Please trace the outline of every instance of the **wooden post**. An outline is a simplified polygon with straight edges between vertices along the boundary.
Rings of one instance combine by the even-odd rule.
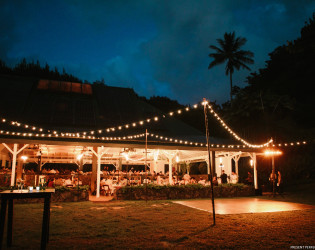
[[[207,108],[207,103],[205,97],[203,100],[204,106],[205,124],[206,132],[207,144],[208,158],[210,171],[210,178],[212,199],[213,217],[213,225],[215,225],[215,209],[214,198],[213,181],[212,171],[211,167],[210,150],[210,138],[208,125]]]
[[[274,155],[272,155],[272,169],[273,183],[273,197],[275,197],[275,168],[274,159]]]
[[[169,185],[173,184],[172,183],[172,166],[173,168],[172,162],[173,158],[169,158]]]

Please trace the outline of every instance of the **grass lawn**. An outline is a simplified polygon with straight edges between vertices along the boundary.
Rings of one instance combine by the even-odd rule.
[[[192,249],[226,248],[247,249],[281,248],[288,249],[292,246],[315,246],[314,220],[315,216],[315,210],[308,210],[270,213],[223,215],[216,215],[217,225],[212,227],[212,214],[187,207],[167,201],[115,201],[104,203],[95,203],[88,201],[75,203],[52,203],[51,210],[50,239],[47,249],[97,249],[114,248],[123,249],[146,248],[165,249],[163,248]],[[13,249],[40,249],[40,240],[43,204],[16,204],[14,208]],[[293,201],[295,196],[285,196],[279,199]],[[6,243],[4,238],[4,248]]]

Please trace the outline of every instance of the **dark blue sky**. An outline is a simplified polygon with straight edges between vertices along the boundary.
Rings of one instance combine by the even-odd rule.
[[[43,65],[47,62],[51,67],[65,68],[67,72],[90,82],[104,78],[107,85],[133,88],[139,95],[149,97],[155,95],[167,96],[184,104],[191,104],[201,101],[203,97],[223,103],[229,99],[229,79],[224,73],[224,65],[208,70],[208,66],[211,60],[208,56],[210,52],[209,45],[216,45],[216,39],[222,37],[225,32],[235,31],[237,36],[245,37],[249,42],[242,48],[255,53],[255,64],[251,66],[252,72],[264,66],[269,54],[278,46],[298,37],[301,28],[315,10],[315,1],[307,0],[251,0],[185,0],[155,0],[118,0],[112,1],[94,0],[67,0],[37,1],[0,0],[0,58],[10,66],[14,65],[24,57],[28,60],[39,60]],[[234,84],[242,86],[250,71],[242,70],[234,74]]]

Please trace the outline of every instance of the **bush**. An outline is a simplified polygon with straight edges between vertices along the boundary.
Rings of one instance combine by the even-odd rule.
[[[151,200],[174,199],[180,199],[203,198],[211,198],[211,186],[204,186],[200,184],[176,185],[167,185],[159,186],[161,185],[148,184],[147,186],[143,185],[135,186],[127,186],[117,190],[116,195],[116,199],[133,200],[140,200],[147,199]],[[247,196],[251,196],[255,194],[254,186],[250,186],[240,183],[237,184],[225,184],[214,187],[214,193],[215,197],[230,197]]]
[[[57,191],[63,192],[68,191],[74,190],[85,191],[89,190],[89,185],[85,185],[81,186],[70,187],[62,186],[56,186],[55,189]]]

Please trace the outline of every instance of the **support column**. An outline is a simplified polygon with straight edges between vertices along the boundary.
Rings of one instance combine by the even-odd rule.
[[[92,166],[91,183],[91,192],[94,193],[92,192],[96,191],[96,187],[97,171],[97,157],[93,152],[92,157]],[[97,151],[97,147],[93,147],[93,150],[96,151]]]
[[[18,149],[18,144],[15,143],[13,146],[13,150],[4,143],[2,143],[9,151],[10,152],[11,152],[13,156],[12,163],[12,168],[11,181],[10,185],[13,186],[14,186],[15,180],[16,164],[17,155],[25,148],[29,145],[27,144],[25,144],[22,148],[18,150],[17,147]]]
[[[9,185],[14,186],[15,180],[16,165],[17,149],[18,144],[14,144],[13,149],[12,156],[13,154],[12,164],[12,168],[11,183],[11,184]]]
[[[216,166],[215,155],[215,151],[211,151],[210,154],[211,163],[212,169],[212,176],[215,176],[216,172]]]
[[[253,157],[254,171],[254,184],[255,190],[258,190],[258,184],[257,169],[257,164],[256,157],[256,153],[253,153]]]
[[[103,147],[92,147],[94,148],[90,150],[94,153],[93,154],[97,157],[96,177],[96,197],[98,198],[100,195],[100,179],[101,163],[101,159],[104,153],[105,153],[109,150],[103,150]],[[94,161],[95,163],[95,160]]]
[[[99,197],[100,195],[100,178],[101,164],[101,160],[100,147],[97,147],[97,156],[98,154],[97,161],[97,180],[96,193],[96,197]]]
[[[169,158],[169,185],[172,185],[173,181],[172,176],[172,166],[173,168],[172,162],[173,158]]]
[[[150,170],[151,174],[155,173],[153,172],[156,171],[156,162],[155,161],[151,161],[150,164]]]
[[[119,158],[118,163],[118,170],[121,171],[122,171],[122,160],[123,159]]]
[[[207,165],[207,173],[209,176],[210,172],[210,167],[209,160],[207,159],[205,159],[205,161]]]
[[[23,163],[25,163],[21,160],[19,160],[17,164],[17,169],[16,178],[18,179],[22,179],[22,175]]]
[[[6,167],[6,163],[7,157],[4,153],[1,158],[2,160],[2,165],[1,163],[2,168],[5,168]]]

